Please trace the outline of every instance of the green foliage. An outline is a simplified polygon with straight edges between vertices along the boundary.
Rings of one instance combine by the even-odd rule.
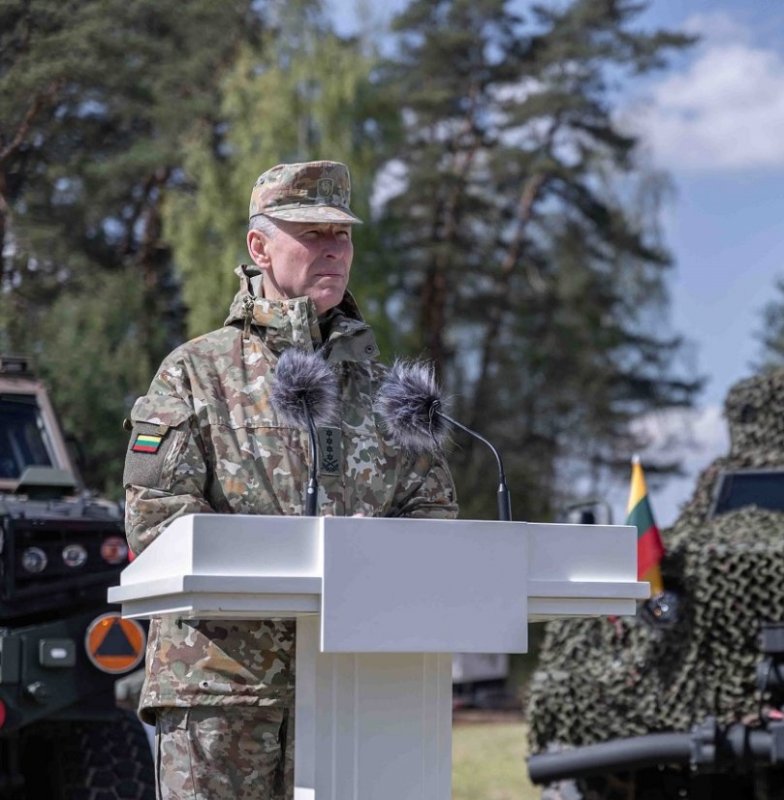
[[[625,462],[632,448],[629,420],[646,410],[690,402],[698,383],[679,377],[674,363],[680,340],[661,334],[666,298],[664,284],[669,257],[658,241],[655,226],[657,184],[634,164],[634,139],[617,128],[612,116],[611,75],[643,73],[661,64],[666,51],[688,44],[688,38],[664,33],[644,34],[631,26],[642,6],[620,0],[586,0],[532,9],[530,21],[517,16],[505,0],[416,0],[395,21],[401,41],[400,57],[387,64],[385,91],[394,92],[406,118],[406,146],[397,156],[405,165],[406,187],[388,204],[384,220],[386,249],[406,253],[406,272],[392,301],[404,306],[409,347],[433,357],[456,400],[461,418],[502,446],[515,492],[517,518],[543,518],[550,513],[554,491],[568,469],[597,472]],[[493,461],[472,442],[463,441],[455,455],[462,506],[468,516],[493,514],[487,476]],[[635,193],[642,187],[647,214]]]
[[[373,91],[370,79],[374,58],[363,53],[359,41],[339,38],[318,14],[314,3],[273,5],[277,12],[276,25],[264,36],[261,49],[243,48],[222,85],[219,125],[196,130],[186,145],[185,175],[179,191],[168,196],[165,217],[167,238],[173,243],[175,258],[183,280],[183,296],[188,309],[188,331],[191,336],[221,325],[237,284],[231,269],[248,256],[243,240],[247,225],[247,206],[253,182],[260,173],[278,163],[326,158],[350,163],[352,179],[352,208],[367,221],[371,214],[369,200],[380,157],[379,122],[390,114]],[[369,294],[379,295],[379,269],[361,255],[373,233],[369,226],[355,229],[356,260],[353,287],[361,302]],[[302,24],[303,17],[311,22],[307,27]]]
[[[117,273],[84,275],[54,301],[39,331],[42,345],[36,359],[38,371],[52,393],[63,428],[78,441],[84,457],[83,478],[88,486],[101,486],[105,492],[119,498],[122,489],[121,480],[128,433],[122,427],[123,409],[129,409],[134,399],[145,391],[151,374],[158,365],[151,362],[141,344],[141,329],[137,322],[143,315],[144,291],[130,268]]]
[[[150,220],[170,172],[180,161],[180,135],[197,119],[212,114],[216,73],[236,46],[249,12],[249,3],[216,4],[202,0],[184,6],[171,0],[128,3],[112,0],[55,3],[41,1],[7,3],[0,10],[0,52],[4,53],[0,75],[0,107],[3,179],[0,185],[12,221],[16,259],[5,265],[7,279],[24,280],[24,257],[34,251],[41,270],[59,271],[66,260],[115,267],[144,255],[145,246],[153,246],[155,220]]]
[[[186,5],[169,0],[4,0],[0,10],[0,348],[32,352],[54,388],[56,404],[88,452],[87,478],[92,485],[116,488],[124,438],[119,422],[165,352],[184,337],[221,325],[236,284],[231,269],[244,258],[248,197],[256,175],[278,162],[322,158],[342,160],[351,165],[354,208],[368,224],[356,227],[352,289],[377,332],[384,354],[428,354],[436,360],[461,418],[502,446],[514,489],[516,517],[546,517],[567,473],[608,469],[629,455],[628,420],[648,410],[690,401],[697,384],[680,378],[676,366],[680,342],[663,327],[669,259],[654,224],[664,183],[635,164],[635,140],[616,127],[612,112],[617,81],[660,67],[669,51],[689,44],[685,37],[634,29],[640,5],[629,0],[581,0],[533,7],[523,19],[507,0],[413,0],[396,20],[390,58],[382,64],[368,41],[337,36],[318,0],[194,0]],[[463,440],[453,455],[465,516],[491,515],[490,458]]]
[[[166,242],[161,239],[160,204],[181,160],[181,136],[199,119],[213,114],[219,78],[241,42],[255,39],[259,27],[250,0],[175,2],[171,0],[140,0],[131,4],[120,0],[8,0],[0,5],[0,254],[0,342],[4,348],[34,354],[56,380],[55,401],[77,423],[76,403],[112,405],[116,432],[130,398],[107,387],[100,392],[103,378],[114,386],[144,388],[137,380],[141,365],[146,381],[163,354],[182,337],[181,303]],[[133,358],[104,364],[123,343],[107,348],[84,340],[78,348],[100,347],[90,358],[74,359],[67,381],[58,371],[57,337],[51,326],[52,318],[71,325],[73,348],[79,331],[95,334],[102,329],[98,314],[114,314],[128,343],[133,342]],[[111,433],[107,422],[80,428],[85,451],[99,460],[120,444],[119,433]],[[120,479],[109,458],[104,458],[105,472],[87,470],[94,486],[112,486]],[[123,307],[138,290],[143,294],[132,319],[123,316]],[[118,291],[111,296],[106,280]]]

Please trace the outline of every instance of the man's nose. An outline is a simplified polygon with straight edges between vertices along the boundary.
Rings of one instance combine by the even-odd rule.
[[[327,257],[335,259],[342,257],[346,250],[346,243],[343,238],[333,234],[325,237],[324,244],[324,253]]]

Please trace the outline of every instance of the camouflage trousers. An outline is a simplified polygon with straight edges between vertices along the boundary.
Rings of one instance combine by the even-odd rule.
[[[156,797],[160,800],[293,800],[294,710],[280,707],[202,707],[188,708],[170,707],[156,709]]]

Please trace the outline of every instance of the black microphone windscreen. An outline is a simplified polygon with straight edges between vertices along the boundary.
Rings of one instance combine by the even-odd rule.
[[[443,448],[449,436],[449,424],[436,412],[441,406],[442,400],[432,364],[397,360],[384,379],[375,400],[375,409],[382,418],[386,429],[399,446],[414,452],[432,452]]]
[[[276,379],[271,389],[270,399],[280,418],[287,424],[297,427],[308,428],[307,415],[303,407],[303,401],[310,413],[314,426],[327,425],[335,420],[338,407],[339,393],[336,375],[322,357],[317,354],[296,348],[289,348],[281,354],[275,372]]]

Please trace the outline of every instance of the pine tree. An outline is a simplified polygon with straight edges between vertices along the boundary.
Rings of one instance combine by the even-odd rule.
[[[559,474],[578,463],[592,471],[625,461],[630,443],[629,420],[648,409],[689,403],[698,384],[679,376],[673,361],[679,350],[679,338],[661,335],[669,257],[657,237],[652,214],[636,214],[633,193],[644,177],[635,165],[635,139],[619,130],[612,117],[612,76],[641,74],[661,65],[667,51],[689,44],[687,38],[662,32],[645,34],[631,27],[643,6],[623,0],[577,0],[565,5],[532,8],[530,20],[518,17],[505,0],[415,0],[396,20],[401,55],[388,66],[386,91],[395,92],[406,120],[406,147],[397,155],[405,167],[405,189],[387,204],[387,248],[407,255],[395,301],[407,309],[409,347],[435,359],[464,421],[504,447],[516,490],[519,516],[541,518],[548,513]],[[487,476],[491,463],[464,442],[455,456],[463,509],[472,516],[488,506]]]
[[[161,204],[168,187],[182,167],[181,138],[197,119],[213,118],[220,75],[229,67],[241,42],[257,41],[261,23],[251,0],[175,2],[171,0],[62,0],[11,0],[0,7],[0,348],[29,352],[55,387],[55,404],[63,406],[56,392],[67,390],[72,400],[81,385],[82,403],[100,415],[113,413],[117,432],[111,441],[123,451],[121,424],[126,402],[108,385],[96,395],[95,375],[123,371],[117,380],[141,393],[161,355],[182,337],[182,310],[167,243],[162,238]],[[49,323],[56,318],[65,326],[65,308],[70,332],[89,331],[96,340],[78,344],[92,353],[85,359],[57,352],[65,341]],[[80,429],[86,452],[102,454],[109,446],[95,426]],[[118,347],[116,324],[126,326],[121,340],[134,343],[133,353]],[[92,474],[93,485],[116,483],[116,476]],[[126,359],[110,365],[121,351]],[[142,378],[137,365],[146,365]]]

